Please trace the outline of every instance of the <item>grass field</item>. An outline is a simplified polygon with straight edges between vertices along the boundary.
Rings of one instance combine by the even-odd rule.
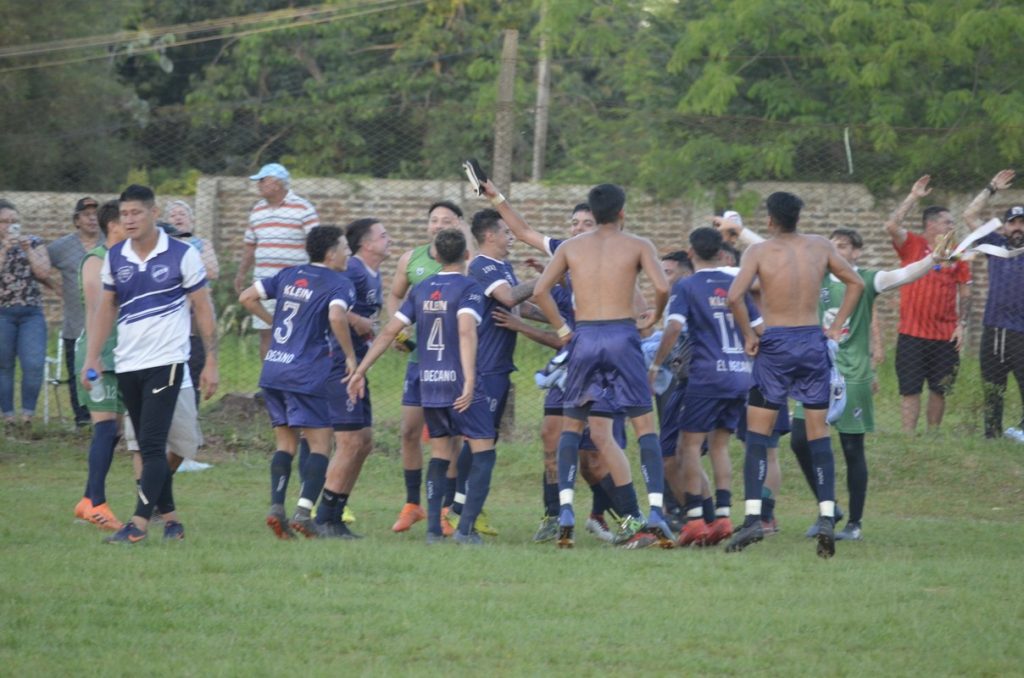
[[[356,542],[277,542],[263,523],[267,500],[269,437],[263,421],[212,408],[205,413],[213,470],[177,477],[176,494],[188,537],[184,543],[161,544],[158,531],[143,545],[121,549],[101,544],[102,533],[71,518],[85,475],[86,437],[51,427],[42,441],[0,440],[0,675],[293,675],[433,675],[457,671],[475,674],[836,675],[1021,675],[1024,664],[1024,447],[1007,441],[985,443],[977,433],[978,410],[953,410],[944,434],[909,437],[891,431],[892,398],[878,403],[884,431],[867,439],[871,478],[863,543],[840,544],[835,560],[822,562],[802,535],[816,511],[790,454],[783,455],[784,485],[778,510],[782,533],[740,554],[726,555],[720,549],[628,552],[609,548],[581,534],[573,552],[530,543],[541,510],[535,396],[521,379],[516,432],[500,449],[489,513],[502,534],[481,549],[423,545],[423,524],[400,536],[388,530],[404,496],[393,421],[380,422],[378,451],[370,457],[351,503],[364,539]],[[126,519],[132,507],[130,463],[119,453],[107,485],[113,510]],[[400,373],[400,360],[374,372],[375,385]],[[373,399],[386,412],[396,393],[380,386]],[[961,397],[968,403],[975,378],[966,369]],[[837,483],[845,506],[845,478],[840,454]],[[578,513],[585,511],[588,492],[578,492]]]

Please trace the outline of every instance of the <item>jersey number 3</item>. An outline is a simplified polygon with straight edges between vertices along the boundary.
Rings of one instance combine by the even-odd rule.
[[[291,301],[285,301],[282,305],[283,316],[281,320],[281,324],[275,327],[273,336],[275,341],[279,344],[286,344],[294,330],[293,319],[300,308],[299,302]]]

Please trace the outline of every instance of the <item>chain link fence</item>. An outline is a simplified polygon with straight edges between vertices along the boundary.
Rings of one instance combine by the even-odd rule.
[[[279,162],[292,169],[291,191],[312,203],[320,223],[344,225],[363,216],[380,219],[393,240],[389,258],[381,265],[386,295],[400,253],[426,241],[427,206],[438,200],[450,200],[461,206],[467,218],[488,205],[472,194],[460,173],[460,157],[489,157],[493,133],[445,128],[437,122],[442,106],[415,115],[397,106],[390,117],[378,111],[368,122],[352,121],[335,137],[325,128],[316,141],[285,126],[270,126],[239,109],[206,110],[201,117],[178,106],[154,110],[142,131],[129,122],[69,135],[61,141],[70,149],[85,135],[104,134],[131,156],[117,161],[134,168],[119,182],[57,172],[0,187],[0,196],[16,205],[23,234],[36,236],[50,245],[69,234],[85,235],[72,216],[78,200],[88,195],[101,203],[114,197],[127,183],[146,183],[156,187],[162,218],[193,234],[209,262],[216,256],[218,273],[212,284],[221,333],[221,394],[255,392],[260,368],[259,343],[250,318],[238,304],[235,282],[250,212],[260,197],[250,176],[265,162]],[[628,187],[627,228],[653,240],[661,253],[687,248],[687,234],[727,208],[739,211],[748,227],[762,231],[767,221],[762,200],[774,190],[790,190],[804,198],[803,230],[828,236],[835,228],[855,228],[865,240],[859,266],[891,270],[901,264],[882,225],[924,168],[901,166],[901,153],[862,152],[866,130],[810,125],[781,124],[747,119],[686,116],[669,112],[653,113],[645,129],[623,127],[612,139],[604,133],[625,117],[614,107],[600,112],[601,139],[559,147],[571,135],[555,126],[548,147],[559,157],[583,157],[592,150],[596,160],[585,173],[554,161],[544,182],[528,181],[532,104],[519,102],[516,115],[523,126],[506,162],[514,181],[503,188],[511,203],[540,233],[567,238],[571,207],[585,200],[589,185],[608,180]],[[933,352],[898,337],[900,291],[881,294],[875,305],[879,333],[877,430],[898,432],[914,405],[907,401],[925,380],[924,391],[945,393],[945,425],[980,436],[987,396],[991,412],[993,387],[983,388],[978,365],[988,268],[983,256],[964,263],[962,281],[972,280],[972,304],[961,352],[949,344]],[[43,291],[48,332],[45,382],[37,410],[68,425],[74,418],[65,359],[77,328],[64,322],[67,300],[79,296],[72,280],[54,270],[52,287]],[[955,175],[944,162],[945,173],[933,175],[934,193],[908,213],[904,226],[919,234],[923,207],[944,204],[961,228],[963,209],[999,168],[964,167]],[[546,363],[551,352],[520,338],[517,354],[516,397],[509,409],[517,430],[528,436],[539,427],[543,395],[533,384],[532,373]],[[404,355],[392,352],[372,373],[377,427],[397,431]],[[632,164],[627,149],[642,146],[664,155],[665,166],[686,170],[659,175],[657,161]],[[1000,216],[1010,205],[1024,203],[1024,192],[1008,190],[992,197],[983,217]],[[510,256],[522,280],[532,278],[524,260],[538,255],[519,243]],[[1011,388],[1004,406],[1008,424],[1017,425],[1020,396]],[[331,176],[312,176],[303,167],[331,166]],[[60,271],[76,273],[78,263],[63,257]],[[624,152],[614,155],[595,149],[598,140]],[[933,414],[925,394],[919,424]],[[878,178],[902,178],[903,185],[882,184]],[[32,165],[32,154],[7,160]],[[285,110],[290,105],[283,96],[272,104]]]

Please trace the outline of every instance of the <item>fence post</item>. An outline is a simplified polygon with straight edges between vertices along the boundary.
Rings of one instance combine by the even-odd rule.
[[[515,73],[518,45],[518,30],[508,28],[504,33],[504,37],[498,85],[495,126],[495,137],[493,159],[493,180],[496,186],[507,194],[511,194],[511,169],[512,153],[515,131],[514,91],[515,87]]]

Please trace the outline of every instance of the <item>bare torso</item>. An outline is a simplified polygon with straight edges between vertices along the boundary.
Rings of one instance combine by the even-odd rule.
[[[571,278],[577,321],[611,320],[634,317],[634,291],[645,252],[652,247],[647,240],[622,232],[612,225],[604,225],[591,232],[579,235],[562,244]]]
[[[745,256],[756,258],[756,275],[760,283],[760,309],[766,326],[813,326],[819,324],[818,309],[821,283],[828,268],[831,245],[828,240],[820,236],[794,233],[777,235],[751,248]]]

